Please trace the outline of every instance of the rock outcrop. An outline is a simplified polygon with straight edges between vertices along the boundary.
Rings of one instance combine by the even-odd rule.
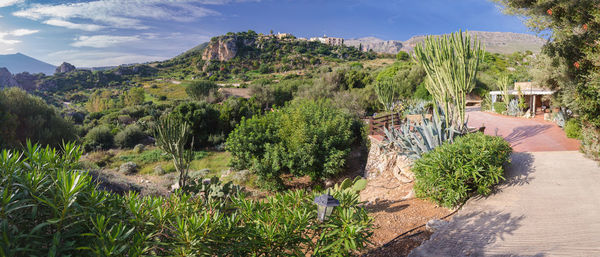
[[[385,172],[391,172],[401,183],[411,183],[414,179],[414,175],[411,170],[413,163],[407,156],[399,154],[395,152],[387,152],[380,147],[380,142],[376,139],[371,138],[371,145],[365,169],[365,178],[373,178]]]
[[[37,75],[31,74],[27,72],[22,72],[24,73],[19,73],[14,75],[14,77],[19,86],[25,90],[29,91],[34,90],[37,88],[37,82],[42,74]]]
[[[242,46],[249,46],[255,43],[254,39],[244,39],[239,37],[235,35],[223,35],[225,36],[214,37],[209,43],[203,53],[202,58],[203,60],[212,61],[228,61],[232,59],[237,56],[239,48]]]
[[[15,87],[19,85],[13,76],[9,71],[7,68],[0,68],[0,89],[2,88],[11,87]]]
[[[73,65],[66,62],[63,62],[61,65],[56,68],[55,73],[55,74],[68,73],[76,70],[76,67]]]

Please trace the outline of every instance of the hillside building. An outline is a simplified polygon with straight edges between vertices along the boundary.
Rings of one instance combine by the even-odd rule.
[[[316,41],[333,46],[340,46],[344,44],[344,39],[342,38],[328,37],[325,35],[322,37],[314,37],[309,39],[309,41]]]

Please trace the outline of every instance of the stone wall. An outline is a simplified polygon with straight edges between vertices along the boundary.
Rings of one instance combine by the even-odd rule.
[[[381,175],[387,172],[391,172],[401,183],[411,183],[414,179],[414,175],[411,170],[413,163],[407,156],[396,153],[398,152],[388,151],[381,147],[381,142],[377,139],[370,137],[371,144],[365,170],[365,176],[367,179],[371,179]]]

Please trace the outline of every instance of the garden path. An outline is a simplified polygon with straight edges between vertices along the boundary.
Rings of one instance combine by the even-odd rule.
[[[435,232],[430,239],[414,250],[409,256],[600,256],[600,186],[600,169],[597,163],[584,157],[580,152],[570,151],[574,146],[557,132],[553,132],[554,126],[547,122],[504,117],[478,112],[469,112],[471,122],[485,122],[487,133],[494,134],[494,127],[498,127],[499,133],[510,141],[517,150],[512,156],[512,163],[507,170],[507,181],[498,187],[495,193],[487,197],[476,197],[471,199],[457,212],[448,225]],[[517,129],[524,126],[530,129]]]
[[[543,120],[543,115],[538,115],[533,119],[512,117],[486,112],[482,112],[475,109],[469,109],[466,114],[468,118],[469,126],[474,127],[486,126],[485,134],[492,135],[496,135],[496,128],[498,135],[503,137],[510,143],[515,152],[561,151],[575,151],[579,149],[579,141],[575,139],[571,139],[567,138],[563,130],[552,122]]]

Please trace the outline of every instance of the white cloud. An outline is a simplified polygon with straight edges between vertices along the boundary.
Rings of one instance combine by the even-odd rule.
[[[39,32],[39,30],[22,29],[19,29],[12,31],[7,34],[18,37],[33,34]]]
[[[24,2],[24,0],[0,0],[0,8],[14,5],[20,3]]]
[[[0,31],[0,45],[12,45],[22,42],[19,40],[13,38],[17,37],[20,37],[32,34],[39,32],[38,30],[20,29],[19,29],[11,31],[3,32]],[[7,39],[7,37],[11,38],[13,39]]]
[[[92,36],[81,36],[77,38],[75,42],[70,45],[77,47],[87,47],[100,48],[104,48],[117,45],[124,43],[137,41],[141,39],[137,36],[122,36],[100,35],[96,35]]]
[[[49,20],[44,21],[45,24],[72,29],[77,29],[87,31],[97,31],[102,29],[106,27],[104,26],[93,24],[80,24],[58,19],[51,19]]]
[[[184,21],[191,21],[198,18],[219,14],[218,12],[196,5],[199,4],[213,4],[231,2],[220,0],[197,1],[191,0],[173,0],[169,1],[155,0],[95,0],[97,1],[59,4],[35,4],[26,9],[14,12],[13,15],[34,20],[46,20],[45,23],[52,25],[56,25],[76,29],[91,28],[88,25],[104,26],[116,28],[137,29],[147,29],[150,27],[144,24],[144,19]],[[78,22],[86,19],[86,24],[78,24]],[[69,22],[68,25],[63,22]],[[62,21],[57,23],[56,20]],[[99,27],[92,27],[96,29]]]

